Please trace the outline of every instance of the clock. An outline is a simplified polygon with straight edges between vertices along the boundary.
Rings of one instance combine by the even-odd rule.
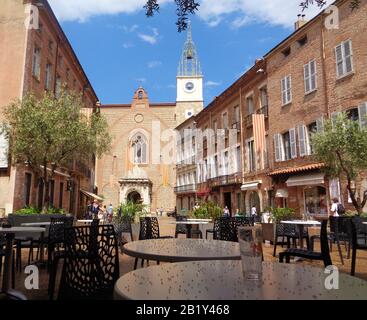
[[[194,110],[192,109],[189,109],[185,110],[185,119],[189,119],[190,118],[194,115]]]
[[[185,86],[185,90],[189,92],[193,91],[195,87],[193,82],[190,81],[186,83]]]

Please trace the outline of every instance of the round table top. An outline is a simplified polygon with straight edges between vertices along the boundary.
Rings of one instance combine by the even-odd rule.
[[[168,239],[163,239],[143,240],[131,242],[124,245],[122,249],[123,252],[130,256],[149,260],[169,262],[196,261],[199,260],[231,260],[240,259],[239,243],[224,241],[200,239],[172,238]]]
[[[281,221],[281,223],[286,224],[304,225],[320,225],[322,224],[318,221],[314,220],[315,221],[307,220],[290,220],[288,221]]]
[[[36,227],[16,226],[14,227],[8,228],[4,228],[0,227],[0,233],[19,233],[23,232],[28,233],[32,232],[36,233],[40,233],[45,232],[45,228],[40,227]]]
[[[307,265],[284,264],[267,262],[263,262],[263,281],[252,281],[244,280],[242,270],[241,261],[198,261],[162,265],[139,269],[128,273],[121,277],[115,284],[115,299],[152,300],[332,300],[343,299],[348,300],[367,299],[367,282],[346,274],[340,274],[338,290],[329,290],[325,288],[326,277],[330,275],[324,273],[323,269]]]
[[[30,226],[28,227],[35,226],[47,226],[51,225],[51,224],[50,220],[49,222],[38,222],[26,223],[22,223],[21,226]]]
[[[207,221],[171,221],[173,222],[169,222],[169,224],[174,224],[191,225],[196,225],[205,224],[209,224],[209,222]]]

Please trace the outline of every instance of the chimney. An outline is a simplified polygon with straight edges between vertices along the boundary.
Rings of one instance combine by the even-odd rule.
[[[304,14],[299,14],[297,15],[298,19],[295,23],[295,30],[298,30],[299,29],[307,23],[307,19],[306,21],[305,16]]]

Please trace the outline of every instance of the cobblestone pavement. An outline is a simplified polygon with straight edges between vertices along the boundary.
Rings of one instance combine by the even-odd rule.
[[[26,290],[24,286],[24,280],[27,275],[26,274],[17,272],[16,277],[16,289],[22,292],[31,300],[41,300],[48,299],[47,291],[48,279],[48,272],[44,269],[40,269],[40,286],[38,290]],[[367,251],[358,251],[358,258],[356,276],[367,280]],[[163,217],[159,217],[160,227],[160,232],[162,236],[174,236],[175,225],[169,224],[170,221],[175,220],[173,218]],[[122,275],[133,270],[134,259],[126,255],[120,254],[120,274]],[[332,262],[338,267],[341,272],[350,273],[350,259],[344,259],[345,265],[342,267],[339,256],[335,246],[334,245],[332,255]],[[264,257],[265,261],[277,261],[277,258],[272,257],[273,246],[269,244],[264,244]],[[23,268],[26,264],[28,255],[28,250],[24,248],[22,254]],[[297,263],[305,263],[323,267],[322,262],[314,261],[302,261]],[[346,251],[343,245],[342,247],[344,258],[346,255]],[[281,252],[282,248],[278,245],[277,252]],[[316,250],[320,249],[316,245]],[[135,238],[138,238],[135,233]],[[61,270],[57,273],[60,274]],[[205,231],[204,236],[205,238]]]

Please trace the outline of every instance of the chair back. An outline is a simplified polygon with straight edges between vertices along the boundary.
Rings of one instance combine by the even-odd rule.
[[[175,232],[178,233],[182,233],[186,234],[187,232],[187,226],[183,224],[176,224],[176,228]],[[178,222],[187,221],[187,217],[185,216],[178,215],[177,217],[176,215],[176,221]]]
[[[72,217],[58,217],[56,218],[51,218],[51,221],[49,229],[48,240],[49,238],[49,243],[53,244],[57,244],[65,242],[64,241],[64,232],[65,228],[71,227],[73,224],[74,218]]]
[[[98,299],[98,300],[113,299],[113,294],[114,286],[119,277],[119,261],[117,241],[113,225],[102,225],[97,227],[87,226],[77,227],[73,227],[65,229],[65,258],[61,278],[58,299],[63,300],[83,300]]]
[[[101,219],[95,218],[94,218],[91,223],[92,228],[93,227],[95,227],[99,226],[100,220]]]
[[[320,237],[321,253],[324,263],[325,267],[326,266],[332,265],[331,257],[330,254],[328,237],[327,228],[328,221],[327,219],[323,219],[321,223]]]
[[[141,217],[140,219],[140,223],[139,240],[157,239],[160,237],[159,224],[157,217]]]
[[[214,230],[213,239],[218,240],[237,242],[238,242],[238,227],[243,226],[247,226],[251,225],[251,221],[244,217],[223,217],[216,219],[214,222]]]

